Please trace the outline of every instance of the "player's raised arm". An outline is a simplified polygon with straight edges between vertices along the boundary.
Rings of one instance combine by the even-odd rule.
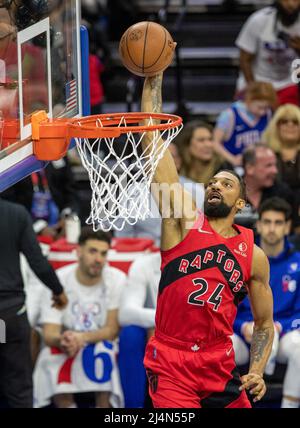
[[[162,89],[163,73],[159,73],[161,74],[151,77],[147,77],[145,78],[142,96],[142,103],[141,108],[142,112],[162,113]],[[160,183],[167,183],[171,185],[175,183],[179,183],[179,179],[175,164],[172,156],[169,150],[166,150],[165,154],[159,163],[156,169],[154,177],[154,182]],[[145,137],[143,144],[144,147],[150,144],[152,139],[152,133],[148,132]],[[161,140],[161,146],[163,146],[163,142]]]
[[[271,352],[274,334],[273,309],[273,298],[271,289],[269,285],[269,263],[267,257],[259,247],[254,246],[252,265],[252,269],[251,280],[249,286],[249,296],[254,322],[254,327],[250,352],[250,366],[248,374],[242,377],[243,389],[249,389],[250,393],[254,395],[254,401],[260,400],[266,392],[266,388],[263,379],[264,370]]]
[[[157,201],[163,221],[162,232],[162,249],[168,249],[178,244],[188,232],[191,226],[195,222],[197,215],[196,206],[190,194],[184,191],[183,187],[180,185],[178,173],[172,156],[168,148],[164,154],[157,167],[154,175],[152,187],[152,193]],[[153,77],[147,77],[144,83],[141,108],[143,112],[161,113],[162,109],[162,85],[163,75],[162,73]],[[147,132],[143,141],[143,148],[145,149],[150,146],[152,139],[152,132]],[[158,142],[163,148],[163,141]]]

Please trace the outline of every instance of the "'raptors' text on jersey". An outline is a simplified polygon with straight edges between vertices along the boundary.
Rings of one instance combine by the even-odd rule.
[[[173,248],[162,252],[162,273],[160,282],[156,316],[156,330],[174,339],[196,343],[213,341],[222,336],[232,335],[234,322],[238,304],[247,294],[247,282],[250,278],[254,240],[252,230],[236,225],[232,226],[239,232],[235,237],[224,238],[213,230],[205,216],[203,224],[200,228],[191,229],[183,241]]]

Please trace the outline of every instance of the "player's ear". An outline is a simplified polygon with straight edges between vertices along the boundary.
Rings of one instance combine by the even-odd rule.
[[[236,201],[236,208],[239,212],[240,211],[245,207],[246,203],[246,201],[244,199],[240,198]]]

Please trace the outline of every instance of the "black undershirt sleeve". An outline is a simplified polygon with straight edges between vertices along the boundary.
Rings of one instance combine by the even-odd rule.
[[[20,250],[25,256],[30,266],[33,271],[37,276],[55,295],[59,295],[63,292],[63,288],[54,270],[50,264],[47,260],[43,255],[39,244],[32,226],[31,218],[24,208],[22,219],[19,223],[22,223],[22,229],[20,246]]]

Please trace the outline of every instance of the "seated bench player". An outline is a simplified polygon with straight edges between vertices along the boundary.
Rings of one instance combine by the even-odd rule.
[[[65,310],[60,312],[51,307],[49,298],[45,296],[41,319],[43,326],[43,337],[47,346],[42,350],[37,361],[34,376],[34,390],[37,408],[49,404],[51,396],[57,408],[71,408],[76,407],[73,394],[80,392],[95,392],[95,399],[96,407],[123,407],[123,396],[120,384],[118,367],[116,361],[118,346],[116,340],[119,332],[118,315],[121,292],[126,280],[125,274],[117,269],[107,265],[107,254],[110,247],[110,235],[101,231],[94,232],[90,227],[84,227],[79,238],[78,255],[78,263],[66,266],[57,270],[61,282],[65,285],[69,303]]]

